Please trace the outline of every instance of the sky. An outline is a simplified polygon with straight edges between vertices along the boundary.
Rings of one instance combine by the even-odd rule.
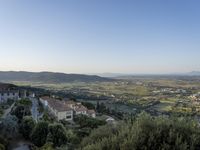
[[[49,71],[71,73],[102,73],[106,72],[119,73],[140,73],[153,74],[174,73],[196,71],[200,71],[200,1],[198,0],[0,0],[0,70],[3,71],[13,70],[18,71]]]

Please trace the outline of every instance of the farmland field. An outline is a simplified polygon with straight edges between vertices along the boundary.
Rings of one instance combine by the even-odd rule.
[[[200,105],[193,105],[189,97],[193,94],[200,92],[200,85],[199,78],[195,77],[169,77],[134,77],[124,78],[118,79],[112,82],[93,82],[87,83],[83,82],[63,83],[59,84],[53,83],[49,84],[45,83],[33,82],[14,82],[14,84],[22,86],[29,86],[46,89],[56,92],[60,92],[73,95],[77,99],[88,101],[94,103],[102,99],[108,107],[119,111],[134,112],[135,108],[142,110],[149,109],[164,112],[171,112],[176,106],[178,111],[188,112],[193,107],[197,107]],[[184,107],[178,103],[182,101],[184,102]]]

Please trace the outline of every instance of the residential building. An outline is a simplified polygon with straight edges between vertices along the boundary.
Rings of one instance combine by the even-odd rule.
[[[78,115],[82,114],[83,115],[87,115],[87,113],[88,109],[80,103],[77,103],[74,108],[75,114]]]
[[[70,100],[58,100],[54,98],[46,97],[41,97],[40,100],[43,104],[44,106],[48,108],[53,115],[59,120],[69,120],[67,121],[73,120],[73,116],[83,114],[81,115],[86,115],[95,118],[96,116],[96,114],[94,110],[89,110],[84,106],[80,103],[75,102]]]
[[[1,90],[0,93],[0,103],[5,102],[7,102],[8,99],[17,100],[19,99],[19,91],[17,90]]]
[[[96,112],[93,110],[87,110],[87,115],[91,117],[96,118]]]
[[[67,121],[73,120],[73,109],[66,105],[61,101],[53,98],[47,97],[43,97],[41,98],[40,99],[40,100],[43,104],[45,106],[49,109],[52,114],[53,115],[59,120],[69,120]]]

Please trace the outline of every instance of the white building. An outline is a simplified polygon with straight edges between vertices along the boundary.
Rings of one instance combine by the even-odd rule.
[[[19,91],[15,90],[10,90],[6,91],[0,91],[0,103],[5,102],[7,102],[8,99],[17,100],[19,99]]]
[[[54,116],[59,120],[65,120],[69,121],[73,120],[73,109],[72,109],[68,106],[63,103],[62,101],[55,99],[47,97],[44,97],[40,98],[41,103],[43,103],[43,105],[47,107]]]
[[[80,115],[80,114],[89,116],[95,118],[96,116],[96,114],[94,110],[89,110],[84,106],[80,103],[77,103],[73,101],[68,100],[64,101],[65,100],[61,101],[53,98],[47,97],[41,97],[40,100],[43,104],[43,105],[47,107],[54,116],[59,120],[69,120],[67,121],[73,120],[73,116],[76,115]]]

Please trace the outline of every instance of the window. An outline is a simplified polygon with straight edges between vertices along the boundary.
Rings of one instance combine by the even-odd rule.
[[[69,115],[65,117],[68,119],[71,119],[72,118],[70,114],[70,117]]]

